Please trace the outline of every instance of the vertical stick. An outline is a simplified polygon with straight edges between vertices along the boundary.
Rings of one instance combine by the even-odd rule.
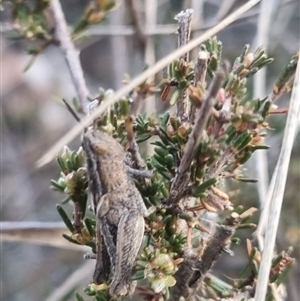
[[[273,8],[273,0],[262,0],[260,7],[260,11],[257,28],[257,32],[255,40],[255,44],[254,48],[257,48],[263,44],[266,49],[268,46],[268,38]],[[258,179],[258,192],[261,209],[266,203],[267,192],[269,183],[268,166],[268,161],[267,152],[263,151],[258,151],[254,153],[254,157],[256,170],[256,175]],[[262,68],[254,77],[254,85],[253,89],[255,98],[261,98],[265,97],[266,93],[266,68]]]
[[[175,19],[178,20],[178,46],[179,48],[184,45],[185,45],[189,42],[190,38],[191,28],[191,22],[193,13],[193,9],[188,9],[186,10],[181,12],[175,16]],[[177,115],[182,119],[180,120],[189,121],[189,115],[191,108],[191,103],[190,103],[186,89],[182,91],[181,92],[180,96],[177,102]],[[183,59],[187,64],[189,61],[189,52],[187,52],[180,56],[180,59]]]
[[[122,80],[124,79],[124,75],[128,70],[128,58],[129,56],[127,42],[127,38],[123,36],[111,36],[110,39],[112,63],[114,78],[114,89],[118,89],[122,87]],[[125,6],[123,2],[120,2],[120,6],[114,11],[112,13],[109,19],[111,24],[118,25],[122,26],[124,24],[125,12]]]
[[[89,93],[87,88],[79,58],[79,52],[75,48],[71,38],[65,18],[60,4],[59,0],[51,0],[50,3],[50,7],[52,11],[55,23],[56,36],[60,43],[60,46],[64,53],[71,75],[72,80],[76,90],[81,106],[81,111],[86,114],[88,113],[88,95]]]

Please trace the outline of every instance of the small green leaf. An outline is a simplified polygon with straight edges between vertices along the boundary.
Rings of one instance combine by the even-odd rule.
[[[165,157],[165,162],[168,168],[171,169],[174,167],[174,159],[173,155],[169,154],[166,156]]]
[[[205,173],[205,168],[197,168],[195,175],[196,180],[198,180],[198,181],[204,177]]]
[[[168,154],[169,154],[169,151],[165,148],[159,147],[155,147],[154,150],[159,156],[163,158]]]
[[[252,155],[252,151],[248,151],[250,152],[246,152],[244,156],[239,160],[239,163],[242,164],[246,163],[251,157]],[[241,181],[240,179],[239,181]]]
[[[169,190],[164,186],[166,185],[162,185],[160,189],[161,192],[164,197],[165,198],[169,198]],[[162,176],[167,179],[167,177],[163,175]]]
[[[82,244],[79,243],[71,237],[65,234],[62,234],[63,237],[68,241],[75,244],[80,245]]]
[[[84,222],[87,229],[90,235],[93,237],[95,236],[95,232],[93,228],[91,219],[87,217],[88,218],[85,218]]]
[[[252,140],[252,136],[250,135],[246,137],[242,143],[238,146],[238,150],[240,151],[244,149],[251,141]]]
[[[78,202],[80,211],[81,213],[81,218],[83,219],[85,216],[87,204],[87,197],[88,196],[84,195],[80,197],[80,201]]]
[[[250,46],[248,45],[250,44],[246,44],[244,47],[242,52],[240,56],[240,61],[242,62],[247,54],[248,54]]]
[[[137,139],[136,137],[136,142],[139,143],[143,142],[147,140],[152,137],[151,133],[143,133],[145,134],[138,135]]]
[[[231,240],[232,243],[236,245],[240,245],[241,241],[242,240],[238,237],[232,237]]]
[[[58,191],[64,192],[65,186],[64,186],[60,184],[56,181],[52,179],[51,178],[50,182],[52,186],[51,188]]]
[[[257,183],[258,181],[257,179],[249,178],[245,178],[237,177],[234,179],[240,182],[251,183]]]
[[[168,112],[164,114],[161,119],[161,125],[162,127],[166,127],[168,123],[170,117],[170,113]]]
[[[244,145],[244,142],[249,140],[249,137],[251,141],[251,134],[247,131],[246,131],[240,134],[239,135],[236,139],[233,144],[233,146],[239,150],[240,150],[241,145]]]
[[[160,174],[167,180],[170,181],[172,178],[172,176],[168,173],[166,171],[157,169]]]
[[[197,197],[201,194],[207,189],[213,185],[217,182],[217,179],[216,178],[212,178],[199,185],[193,192],[193,196]]]
[[[178,83],[178,87],[180,90],[184,90],[188,87],[189,83],[187,80],[182,80]]]
[[[153,157],[155,160],[163,166],[165,166],[165,165],[166,161],[165,163],[165,158],[160,156],[156,154],[154,154]]]
[[[236,68],[233,72],[233,73],[238,75],[244,68],[244,65],[242,64]]]
[[[244,224],[240,224],[238,227],[237,225],[237,229],[256,229],[257,225],[253,223],[246,223]]]
[[[261,114],[264,119],[268,114],[270,109],[270,108],[272,104],[271,101],[266,101],[262,110],[262,113]]]
[[[133,280],[138,280],[145,279],[145,270],[143,269],[144,270],[139,270],[135,272],[131,278]]]
[[[247,78],[251,77],[259,71],[259,68],[257,67],[252,68],[246,75],[246,79]]]
[[[196,147],[194,153],[194,157],[197,158],[198,158],[201,153],[203,149],[203,142],[199,142],[199,143]]]
[[[265,54],[265,50],[263,46],[259,46],[256,50],[254,54],[254,60],[258,60],[261,56]]]
[[[232,141],[236,134],[237,133],[235,129],[234,131],[230,131],[227,135],[226,142],[226,144],[228,144]]]
[[[256,145],[252,147],[252,151],[259,150],[266,150],[270,148],[270,146],[266,145]]]
[[[76,232],[75,231],[75,230],[72,223],[69,218],[67,214],[63,208],[58,204],[57,203],[56,208],[57,210],[62,219],[67,227],[70,231],[72,233]]]
[[[181,93],[182,92],[178,89],[176,89],[173,93],[170,99],[170,105],[172,106],[176,104]]]

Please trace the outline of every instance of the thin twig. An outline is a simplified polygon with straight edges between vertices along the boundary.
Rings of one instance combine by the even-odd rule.
[[[206,175],[205,176],[205,180],[216,176],[221,172],[222,168],[234,154],[231,150],[229,146],[220,156],[215,164],[210,167],[209,168]]]
[[[279,163],[281,162],[277,161],[270,184],[268,190],[265,201],[264,207],[262,208],[262,212],[260,216],[259,222],[256,230],[253,234],[253,236],[257,239],[259,248],[262,252],[264,248],[264,236],[268,219],[270,209],[270,205],[273,191],[274,191],[275,180],[278,173]]]
[[[282,73],[278,78],[273,86],[273,90],[268,97],[268,101],[274,102],[279,97],[288,92],[296,73],[298,57],[300,55],[295,55],[284,69]],[[272,195],[274,189],[275,181],[276,174],[278,173],[279,164],[280,162],[278,161],[275,168],[271,182],[269,186],[267,195],[265,201],[264,199],[264,204],[263,208],[258,225],[257,229],[254,233],[253,236],[257,238],[260,249],[262,251],[264,247],[263,236],[265,232],[267,220],[269,215],[270,206]],[[300,130],[298,128],[296,131]]]
[[[209,59],[209,55],[207,51],[200,51],[198,55],[197,63],[195,68],[195,72],[194,85],[196,87],[199,82],[203,85],[204,85],[206,76],[208,59]]]
[[[191,0],[189,5],[193,10],[194,11],[192,23],[192,32],[197,26],[197,28],[202,27],[205,22],[204,9],[205,0]]]
[[[89,93],[86,84],[81,66],[79,59],[79,53],[75,48],[71,38],[65,18],[60,4],[59,0],[51,0],[50,3],[50,7],[52,11],[54,19],[55,25],[55,33],[57,38],[60,43],[60,46],[63,51],[71,74],[72,80],[76,90],[79,99],[81,104],[81,109],[84,113],[88,114],[88,97]]]
[[[149,31],[154,30],[157,28],[158,5],[158,0],[144,0],[145,22],[145,31]],[[156,40],[154,36],[147,35],[146,44],[144,52],[144,58],[146,66],[150,66],[154,65],[156,61],[156,57],[155,42]],[[155,94],[147,97],[143,103],[144,104],[143,109],[144,112],[152,112],[156,111],[156,107]],[[150,144],[150,140],[146,140],[144,146],[144,150],[147,150],[147,155],[153,153],[154,145]],[[155,76],[153,76],[148,78],[149,83],[155,82]]]
[[[129,59],[119,59],[122,58],[128,58],[130,53],[129,49],[126,36],[111,36],[109,37],[111,48],[111,53],[110,55],[112,59],[112,63],[110,69],[113,74],[113,81],[110,86],[117,90],[123,86],[122,82],[124,79],[124,74],[128,73],[129,67]],[[118,8],[111,13],[109,19],[110,26],[122,26],[125,22],[126,17],[127,19],[126,5],[126,1],[119,1]]]
[[[232,213],[226,220],[224,224],[218,227],[201,252],[201,257],[195,252],[188,254],[187,252],[184,262],[180,266],[178,272],[174,275],[177,281],[175,286],[170,290],[171,296],[170,301],[178,301],[180,297],[189,298],[199,287],[209,271],[223,252],[229,249],[230,243],[230,239],[234,233],[236,228],[239,224],[241,219],[237,213]]]
[[[203,26],[206,22],[205,18],[206,14],[204,14],[204,7],[206,0],[190,0],[189,3],[189,8],[190,6],[193,10],[194,11],[193,16],[191,27],[191,39],[193,39],[197,33],[194,29],[197,27],[198,28]],[[197,57],[197,54],[199,50],[199,49],[196,49],[196,48],[192,50],[190,54],[193,59]]]
[[[182,11],[178,14],[175,16],[175,20],[179,21],[178,22],[178,27],[177,31],[178,35],[178,47],[185,45],[189,42],[190,38],[191,28],[191,23],[193,14],[193,10],[191,9],[187,9],[186,11]],[[180,56],[184,61],[188,62],[189,60],[189,52],[186,52]]]
[[[279,163],[277,173],[274,173],[275,180],[274,181],[274,188],[272,192],[272,197],[270,205],[270,211],[266,233],[265,242],[265,247],[263,253],[259,271],[255,295],[255,301],[264,301],[267,292],[267,288],[269,281],[269,275],[271,267],[274,248],[279,221],[285,187],[291,153],[295,135],[296,134],[299,122],[300,110],[300,104],[299,100],[300,96],[300,57],[298,57],[298,64],[290,103],[290,107],[285,128],[282,146],[278,161]]]
[[[143,159],[140,154],[138,145],[135,139],[135,132],[133,128],[134,116],[135,115],[131,115],[129,116],[128,116],[125,122],[125,127],[127,132],[128,146],[128,150],[131,154],[132,158],[132,162],[129,162],[128,165],[133,168],[139,170],[146,170],[147,168],[145,161]]]
[[[157,7],[158,5],[157,0],[146,0],[145,3],[145,29],[148,30],[154,30],[157,26]],[[155,50],[154,37],[150,36],[147,36],[146,43],[144,51],[145,64],[149,66],[151,66],[156,63],[154,62],[156,61],[155,56]],[[155,98],[154,96],[150,96],[148,100],[145,103],[145,110],[146,112],[150,112],[154,110],[155,108]],[[151,82],[155,80],[154,76],[148,79]]]
[[[223,128],[224,124],[228,123],[230,120],[231,114],[232,96],[230,96],[226,98],[223,104],[222,109],[218,111],[219,110],[214,109],[213,111],[213,115],[217,122],[213,132],[213,137],[217,138],[219,134],[221,129]]]
[[[219,111],[215,110],[215,108],[212,108],[212,114],[217,121],[216,126],[214,130],[214,137],[217,137],[218,133],[225,123],[227,123],[230,119],[230,114],[232,98],[230,96],[225,99],[225,100],[221,110]],[[234,154],[232,150],[231,146],[228,146],[213,165],[209,167],[204,178],[205,181],[211,178],[218,176],[221,172],[224,165],[226,163],[231,159]]]
[[[138,8],[138,4],[136,0],[128,0],[126,1],[129,10],[135,31],[135,34],[137,38],[137,40],[141,49],[145,49],[146,41],[146,36],[144,32],[142,18],[141,20],[141,16],[139,13]]]
[[[226,18],[220,22],[214,27],[207,31],[202,35],[192,40],[187,44],[158,61],[158,62],[135,78],[130,83],[119,90],[102,105],[97,108],[88,116],[83,119],[80,124],[75,126],[67,133],[49,150],[37,161],[37,166],[40,167],[52,161],[65,144],[66,145],[82,132],[83,128],[87,126],[96,118],[102,114],[116,102],[150,77],[154,75],[168,65],[177,58],[204,42],[206,40],[220,31],[239,18],[243,14],[249,10],[255,5],[261,1],[259,0],[250,0]]]
[[[207,67],[208,63],[209,55],[207,51],[200,51],[198,54],[197,62],[195,68],[194,86],[197,87],[198,84],[200,84],[202,88],[205,88],[205,80],[207,71]],[[192,105],[191,107],[189,119],[190,123],[192,123],[193,125],[195,118],[196,106]]]
[[[12,241],[29,243],[33,243],[42,245],[46,245],[59,248],[74,250],[84,252],[91,249],[84,246],[80,246],[75,244],[72,244],[63,238],[61,234],[68,232],[67,228],[63,222],[0,222],[0,236],[3,241]]]
[[[268,46],[268,40],[270,24],[273,10],[277,6],[272,4],[275,1],[269,0],[262,0],[260,7],[260,12],[258,20],[257,33],[255,40],[254,48],[257,48],[262,45],[267,48]],[[257,185],[260,204],[261,207],[263,207],[265,203],[266,196],[269,183],[268,166],[268,161],[267,152],[263,151],[259,151],[254,153],[254,157],[256,169],[256,176],[258,179],[258,185]],[[253,92],[255,98],[261,98],[265,97],[266,93],[266,68],[262,68],[254,77],[254,83]]]
[[[186,11],[182,11],[174,17],[178,22],[178,31],[177,29],[178,37],[178,47],[185,45],[189,42],[190,38],[191,28],[191,24],[193,13],[193,9],[187,9]],[[186,89],[181,91],[181,92],[177,102],[177,114],[181,119],[183,121],[189,121],[189,117],[191,108],[191,104],[189,100],[188,94]],[[189,60],[189,52],[186,52],[179,57],[185,62],[187,67]]]
[[[222,72],[217,72],[214,79],[207,96],[203,102],[200,109],[199,108],[197,119],[188,140],[185,151],[181,160],[176,177],[172,183],[171,188],[171,195],[170,202],[173,202],[177,197],[180,191],[183,191],[186,185],[189,178],[189,171],[190,165],[193,159],[193,152],[198,141],[201,136],[207,121],[210,115],[211,110],[214,104],[214,100],[220,88],[224,75]]]

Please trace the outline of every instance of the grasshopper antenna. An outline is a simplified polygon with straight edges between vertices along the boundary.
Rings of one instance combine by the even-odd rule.
[[[80,122],[81,120],[79,116],[78,115],[70,105],[65,99],[62,99],[62,100],[64,103],[66,107],[71,114],[75,119],[77,122]]]

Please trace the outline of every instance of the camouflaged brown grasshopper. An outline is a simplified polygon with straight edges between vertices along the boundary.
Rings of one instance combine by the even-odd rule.
[[[110,295],[114,298],[126,295],[130,295],[135,291],[136,281],[131,280],[133,266],[143,239],[144,231],[144,217],[149,214],[140,194],[133,181],[133,176],[144,177],[150,177],[151,175],[148,170],[137,170],[132,168],[126,164],[126,153],[121,145],[111,136],[104,132],[92,128],[85,131],[83,138],[82,145],[86,155],[86,160],[89,185],[89,190],[92,196],[92,203],[96,216],[96,232],[97,252],[96,257],[87,254],[86,258],[96,258],[96,264],[93,279],[93,283],[98,284],[107,283],[112,272],[112,280],[109,290]],[[67,102],[63,100],[67,108],[78,122],[81,120]],[[90,107],[94,106],[93,102]]]
[[[111,297],[116,297],[126,295],[131,295],[134,291],[137,282],[131,280],[131,276],[134,263],[143,239],[144,231],[144,216],[147,216],[148,212],[141,196],[133,181],[132,175],[139,175],[150,176],[147,172],[133,170],[125,164],[126,154],[122,146],[111,136],[103,132],[95,130],[89,130],[84,134],[83,143],[83,147],[86,152],[90,191],[92,195],[97,219],[96,225],[97,231],[97,246],[96,265],[92,281],[96,284],[100,284],[109,280],[110,271],[113,275],[109,290]]]

